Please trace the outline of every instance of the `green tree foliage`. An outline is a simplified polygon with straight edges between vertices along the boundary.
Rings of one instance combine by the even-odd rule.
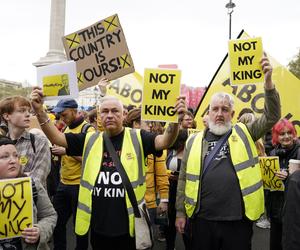
[[[6,87],[2,87],[0,91],[0,100],[6,97],[17,95],[19,95],[25,97],[29,97],[32,90],[32,88],[30,87],[25,87],[16,89],[10,86],[4,86]]]
[[[290,61],[288,65],[288,69],[296,76],[300,79],[300,48],[298,53],[294,58],[294,59]]]

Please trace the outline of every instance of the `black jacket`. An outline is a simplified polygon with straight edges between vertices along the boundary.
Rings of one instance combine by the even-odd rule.
[[[281,170],[282,169],[288,169],[289,160],[292,159],[300,159],[300,145],[296,142],[291,149],[286,149],[281,147],[280,145],[274,148],[270,153],[271,156],[279,156],[279,161]],[[280,191],[273,191],[269,193],[270,216],[271,219],[276,222],[281,223],[282,221],[282,211],[284,203],[284,192]],[[286,181],[284,181],[285,186],[286,185]]]
[[[288,180],[287,187],[285,193],[285,204],[283,210],[283,223],[282,242],[283,250],[300,250],[300,171],[298,170],[291,175]]]

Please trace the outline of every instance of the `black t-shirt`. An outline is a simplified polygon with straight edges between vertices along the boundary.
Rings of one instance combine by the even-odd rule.
[[[98,175],[94,187],[92,195],[92,209],[91,226],[92,230],[99,234],[111,237],[116,236],[124,235],[129,233],[128,216],[125,198],[125,192],[121,178],[108,152],[104,142],[103,156],[101,170]],[[67,154],[70,155],[81,155],[83,149],[85,134],[74,134],[68,133],[66,137],[68,145]],[[141,130],[141,135],[145,157],[149,154],[161,155],[162,151],[156,151],[154,140],[156,135],[143,130]],[[124,131],[116,136],[110,138],[113,145],[118,155],[121,155],[121,151],[124,134]]]
[[[238,220],[242,219],[243,209],[241,193],[238,180],[230,155],[228,142],[226,142],[212,161],[203,178],[201,183],[200,206],[199,217],[209,220],[223,220],[225,221]],[[212,151],[213,148],[221,137],[213,134],[208,131],[205,138],[209,143],[208,153]]]

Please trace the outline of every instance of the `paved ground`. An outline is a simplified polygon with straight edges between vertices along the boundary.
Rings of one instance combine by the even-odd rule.
[[[255,226],[254,227],[254,233],[252,243],[252,250],[268,250],[269,248],[269,230],[267,229],[261,229]],[[181,238],[179,234],[177,237],[178,238],[176,242],[176,250],[185,250],[182,239]],[[160,242],[156,241],[155,243],[154,250],[164,250],[165,248],[165,243]]]
[[[267,229],[261,229],[255,226],[253,227],[254,231],[254,232],[252,244],[252,250],[268,250],[269,248],[269,230]],[[69,223],[68,228],[67,238],[69,246],[68,245],[68,250],[72,250],[75,249],[75,245],[74,236],[72,229],[71,223]],[[183,250],[185,249],[181,238],[180,235],[177,237],[176,244],[176,250]],[[160,242],[156,241],[153,250],[164,250],[165,248],[165,242]]]

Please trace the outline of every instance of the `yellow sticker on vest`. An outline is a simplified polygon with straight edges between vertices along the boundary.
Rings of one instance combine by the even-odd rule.
[[[237,136],[236,135],[232,135],[231,138],[233,142],[237,142],[238,140]]]
[[[134,159],[133,155],[130,153],[128,153],[126,154],[127,160],[131,160]]]

